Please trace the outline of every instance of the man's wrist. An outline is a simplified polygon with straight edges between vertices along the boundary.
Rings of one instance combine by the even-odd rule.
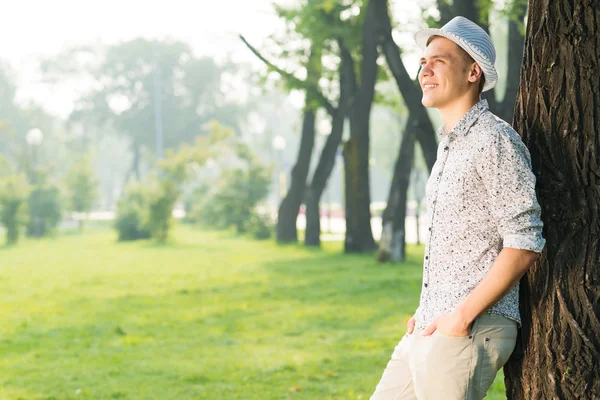
[[[470,326],[476,318],[477,316],[471,311],[465,303],[461,303],[455,310],[456,315],[464,322],[465,326]]]

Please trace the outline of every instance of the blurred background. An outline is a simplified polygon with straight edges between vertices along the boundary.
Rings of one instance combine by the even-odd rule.
[[[333,35],[347,36],[348,47],[359,69],[362,2],[309,2],[313,10],[297,8],[302,2],[271,1],[200,3],[194,7],[185,2],[158,3],[106,1],[101,7],[93,3],[65,1],[50,4],[29,0],[8,6],[11,17],[2,26],[1,82],[2,92],[0,143],[4,174],[27,172],[29,184],[35,179],[56,190],[38,196],[55,196],[55,215],[42,219],[39,235],[82,218],[114,219],[118,201],[131,181],[141,181],[157,168],[157,161],[199,137],[208,137],[215,129],[226,129],[252,152],[256,162],[269,169],[268,183],[255,203],[274,215],[292,183],[291,171],[297,162],[307,163],[299,153],[306,104],[314,109],[313,136],[305,181],[310,183],[333,122],[323,104],[307,102],[306,88],[311,80],[333,106],[339,104],[339,48]],[[380,53],[370,122],[368,166],[371,209],[376,218],[386,206],[399,146],[410,113],[385,62],[385,55]],[[437,4],[431,1],[391,2],[392,36],[401,51],[402,60],[411,79],[416,77],[419,53],[412,40],[412,33],[440,15]],[[344,230],[343,156],[339,150],[320,197],[324,228],[341,234]],[[175,204],[178,218],[188,216],[199,202],[195,185],[231,165],[227,157],[211,157],[208,164],[196,162],[195,176],[187,179]],[[506,3],[488,3],[492,33],[498,49],[498,67],[501,77],[506,77],[508,29]],[[427,165],[417,146],[408,196],[409,219],[423,199]],[[240,34],[269,61],[298,79],[291,80],[265,65],[240,39]],[[334,27],[307,14],[322,11],[337,15],[339,27]],[[320,51],[320,66],[308,72],[309,53]],[[417,240],[414,220],[409,222],[409,242]],[[347,120],[338,148],[351,136]],[[375,240],[381,237],[381,221],[373,225]],[[506,79],[501,79],[497,90],[500,100],[505,89]],[[440,124],[435,113],[430,114],[435,129]],[[301,230],[306,225],[301,214],[298,224]],[[76,199],[78,189],[89,197]]]

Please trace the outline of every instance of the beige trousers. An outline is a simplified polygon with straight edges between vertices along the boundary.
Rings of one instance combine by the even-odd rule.
[[[515,347],[517,332],[516,322],[496,314],[484,313],[473,322],[470,335],[466,337],[454,337],[443,335],[437,331],[431,336],[421,336],[421,332],[416,330],[411,334],[406,334],[396,347],[386,368],[371,400],[467,400],[482,399],[493,382],[497,372],[507,361]]]

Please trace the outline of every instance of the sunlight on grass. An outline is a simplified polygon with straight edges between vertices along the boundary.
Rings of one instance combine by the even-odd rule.
[[[392,351],[405,330],[405,320],[417,306],[420,287],[422,247],[410,246],[406,264],[377,264],[372,255],[341,255],[341,243],[326,243],[323,250],[306,249],[299,245],[278,246],[272,242],[256,242],[226,233],[203,232],[181,225],[168,245],[157,245],[152,242],[117,243],[113,231],[93,228],[88,233],[38,241],[25,241],[15,248],[0,248],[0,399],[368,399],[380,377]],[[504,399],[500,376],[489,399]]]

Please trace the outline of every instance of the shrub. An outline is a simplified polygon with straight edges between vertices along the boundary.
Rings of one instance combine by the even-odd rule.
[[[251,215],[248,221],[247,228],[248,232],[256,239],[261,240],[269,239],[273,235],[274,227],[274,222],[270,216],[254,211]]]
[[[248,231],[249,224],[257,204],[268,195],[270,180],[270,170],[255,161],[251,161],[247,169],[229,169],[222,172],[216,185],[211,191],[204,190],[200,195],[204,195],[201,199],[196,191],[197,202],[191,211],[193,218],[204,224],[218,229],[234,227],[238,233],[243,233]]]
[[[0,179],[0,221],[6,229],[6,243],[10,245],[16,243],[20,235],[20,228],[26,221],[26,206],[30,188],[24,175],[9,175]]]
[[[149,197],[148,189],[140,184],[135,184],[128,187],[123,195],[119,200],[117,204],[117,214],[115,223],[115,227],[118,232],[118,241],[126,241],[151,238],[149,218]]]
[[[169,231],[172,224],[172,212],[179,196],[179,191],[175,182],[166,179],[155,183],[151,189],[151,195],[149,201],[149,225],[151,236],[160,242],[164,242],[167,240]]]

